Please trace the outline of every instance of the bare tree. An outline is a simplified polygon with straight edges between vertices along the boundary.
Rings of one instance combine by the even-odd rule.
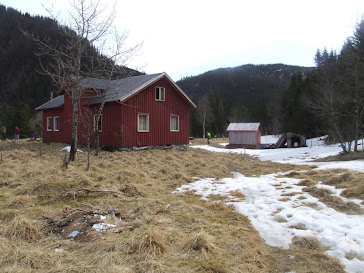
[[[82,110],[81,104],[83,100],[91,97],[100,95],[102,93],[96,88],[86,88],[81,85],[81,81],[85,78],[89,77],[94,78],[111,79],[126,72],[122,66],[140,49],[141,44],[126,48],[124,43],[129,33],[125,32],[119,35],[114,27],[116,6],[116,1],[108,13],[107,6],[102,6],[100,0],[74,0],[71,5],[71,9],[68,12],[69,22],[67,27],[61,25],[57,17],[52,10],[47,9],[50,16],[57,22],[62,33],[62,38],[66,41],[64,45],[59,44],[55,44],[49,39],[45,40],[41,40],[31,34],[27,33],[38,45],[38,54],[42,70],[40,72],[51,77],[54,84],[64,91],[72,100],[72,129],[71,150],[69,156],[70,161],[75,160],[77,150],[78,138],[78,127]],[[103,105],[101,105],[96,119],[99,120]],[[113,44],[110,43],[110,37],[113,32],[114,35]]]
[[[340,141],[341,147],[345,153],[350,152],[351,146],[347,147],[346,142],[351,139],[351,135],[350,128],[352,128],[350,121],[350,109],[348,109],[348,102],[350,99],[346,94],[340,75],[337,55],[333,52],[329,55],[325,50],[324,53],[316,58],[317,68],[316,72],[317,82],[314,87],[314,92],[310,96],[306,98],[308,108],[316,114],[321,119],[326,121],[328,128],[335,137]]]
[[[364,116],[364,20],[357,26],[353,36],[348,38],[341,51],[339,56],[332,52],[330,54],[325,50],[321,55],[319,51],[316,56],[317,70],[316,68],[317,83],[315,87],[316,94],[314,94],[308,100],[309,107],[314,110],[319,117],[326,121],[328,128],[339,141],[344,152],[350,152],[352,147],[352,141],[354,140],[353,150],[357,151],[359,137],[363,134]]]
[[[206,95],[205,94],[197,103],[197,109],[196,107],[197,115],[197,119],[200,124],[201,124],[203,133],[203,139],[205,139],[206,132],[206,128],[208,124],[212,121],[213,115],[212,117],[212,112],[208,96]]]
[[[344,77],[343,83],[345,84],[346,92],[351,99],[352,116],[355,128],[354,137],[354,151],[357,151],[358,141],[363,129],[364,103],[364,20],[359,24],[358,24],[353,36],[349,38],[342,48],[340,56],[340,63],[342,67],[342,73]]]
[[[91,145],[91,140],[90,140],[92,132],[92,113],[90,109],[88,108],[87,107],[86,114],[87,118],[85,123],[82,124],[86,127],[86,136],[87,148],[87,165],[86,170],[89,171],[91,163],[90,161]]]

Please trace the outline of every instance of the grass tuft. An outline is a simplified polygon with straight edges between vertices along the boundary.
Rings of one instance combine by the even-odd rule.
[[[211,254],[216,253],[217,249],[214,242],[213,237],[208,234],[204,232],[200,232],[200,233],[193,234],[187,242],[183,247],[184,251],[187,253],[193,253],[193,256],[194,255],[198,254],[199,256],[207,259],[209,254]]]
[[[314,187],[309,187],[304,189],[305,192],[308,192],[313,196],[317,198],[323,203],[332,208],[340,212],[342,212],[348,214],[364,214],[364,210],[360,208],[361,207],[353,202],[347,202],[343,201],[340,197],[334,196],[333,196],[331,191],[327,189],[320,188]]]
[[[41,239],[45,236],[44,235],[42,231],[42,225],[38,222],[33,221],[23,217],[16,216],[7,226],[5,230],[5,236],[13,240],[22,240],[31,242],[34,241]]]
[[[300,186],[313,186],[317,184],[317,182],[312,181],[314,180],[307,179],[305,179],[301,181],[297,184]]]
[[[145,234],[141,235],[140,237],[136,237],[131,247],[130,252],[135,254],[136,253],[139,255],[149,255],[153,256],[162,254],[167,252],[168,248],[168,247],[162,234],[154,230],[147,230]]]
[[[27,206],[31,203],[31,198],[28,196],[17,196],[13,198],[12,198],[7,202],[6,207],[10,209],[19,209],[23,208]]]
[[[18,214],[17,210],[6,209],[4,210],[0,210],[0,221],[8,222],[14,219]]]
[[[335,185],[345,182],[351,181],[353,179],[353,175],[352,175],[349,173],[345,173],[337,176],[334,176],[326,183],[330,185]]]
[[[327,248],[322,245],[322,243],[315,238],[311,237],[299,237],[295,236],[292,240],[292,244],[299,247],[306,249],[322,251],[325,251]]]

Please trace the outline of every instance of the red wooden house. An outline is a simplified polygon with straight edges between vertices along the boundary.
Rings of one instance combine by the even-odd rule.
[[[79,134],[79,144],[86,144],[86,134],[91,115],[93,130],[99,130],[100,146],[116,147],[150,146],[173,145],[183,145],[189,143],[190,122],[189,110],[196,107],[192,101],[174,82],[165,72],[160,74],[145,75],[129,77],[118,80],[107,80],[92,78],[85,78],[80,81],[80,85],[91,94],[100,94],[91,98],[83,99],[79,108],[80,115]],[[43,111],[43,141],[71,143],[72,125],[72,99],[61,89],[56,98],[36,108]],[[94,124],[96,115],[102,102],[105,102],[98,125]],[[92,144],[94,139],[90,139]]]
[[[248,148],[259,149],[261,142],[261,127],[260,123],[230,123],[227,129],[229,133],[229,141],[228,148]]]

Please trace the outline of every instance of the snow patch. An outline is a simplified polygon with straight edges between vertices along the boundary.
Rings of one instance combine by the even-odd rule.
[[[301,190],[306,187],[297,185],[301,179],[285,178],[280,178],[284,173],[269,174],[258,177],[247,177],[240,173],[233,172],[234,177],[217,180],[213,178],[200,179],[194,182],[176,189],[173,193],[192,191],[206,201],[210,194],[219,194],[227,197],[227,204],[235,208],[238,212],[247,216],[256,230],[268,245],[288,249],[294,236],[305,237],[315,237],[329,248],[327,254],[338,258],[345,267],[347,272],[364,272],[364,261],[356,258],[350,259],[346,257],[346,253],[352,253],[364,259],[364,215],[346,215],[328,207],[316,198]],[[236,201],[229,197],[229,192],[239,191],[245,195],[245,200]],[[315,210],[310,204],[315,204]]]

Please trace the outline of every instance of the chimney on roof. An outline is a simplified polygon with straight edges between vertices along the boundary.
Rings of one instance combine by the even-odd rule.
[[[54,99],[53,98],[53,91],[51,91],[50,94],[50,100]]]

